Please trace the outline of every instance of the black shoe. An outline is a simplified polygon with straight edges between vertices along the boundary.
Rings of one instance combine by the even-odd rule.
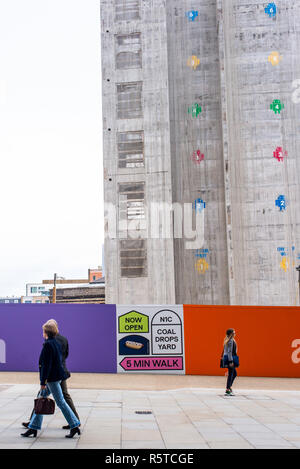
[[[71,429],[70,428],[70,426],[68,425],[64,426],[63,425],[62,429],[67,430]],[[81,425],[80,423],[79,428]]]
[[[76,428],[71,429],[69,434],[64,436],[67,438],[73,438],[75,434],[76,434],[80,435],[81,433],[79,427],[74,427]]]
[[[37,430],[36,430],[31,429],[27,430],[27,432],[21,434],[21,436],[26,437],[30,437],[32,435],[34,437],[38,436],[37,435]]]
[[[23,427],[28,428],[28,426],[30,422],[22,422],[22,426],[25,426]]]

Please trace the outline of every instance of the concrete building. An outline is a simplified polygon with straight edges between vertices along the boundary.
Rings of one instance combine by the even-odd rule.
[[[163,303],[286,305],[299,304],[298,276],[295,267],[299,264],[300,242],[299,211],[300,165],[300,62],[297,57],[300,44],[300,3],[287,1],[267,2],[250,0],[101,0],[103,108],[105,227],[106,303]],[[178,204],[192,204],[196,213],[199,206],[204,214],[204,242],[198,249],[187,249],[184,237],[174,236],[173,221],[160,214],[155,218],[149,208],[155,202],[168,207]],[[160,227],[167,224],[172,235],[153,237],[151,226],[158,221]]]

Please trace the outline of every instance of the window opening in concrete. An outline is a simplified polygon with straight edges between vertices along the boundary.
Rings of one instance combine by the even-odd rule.
[[[136,277],[147,277],[147,257],[146,240],[120,240],[120,255],[121,277],[133,278]]]
[[[143,116],[142,109],[142,82],[134,82],[132,83],[127,83],[117,84],[117,118],[122,119],[139,118]]]
[[[120,35],[116,35],[116,68],[119,70],[134,69],[138,69],[142,68],[142,60],[141,37],[141,33],[132,33],[134,34]]]
[[[117,134],[118,160],[119,164],[119,168],[135,168],[144,167],[144,131],[138,131],[136,132],[121,132]]]
[[[145,193],[144,189],[145,183],[141,183],[119,184],[119,219],[136,220],[145,218]]]
[[[118,21],[125,21],[136,20],[140,19],[140,0],[115,0],[115,20]]]

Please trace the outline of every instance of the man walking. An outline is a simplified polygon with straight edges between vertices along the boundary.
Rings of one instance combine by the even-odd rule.
[[[61,386],[63,395],[65,400],[74,413],[76,417],[80,420],[74,404],[72,399],[68,391],[67,384],[67,380],[71,375],[66,366],[66,360],[69,354],[69,346],[67,338],[59,334],[58,323],[53,319],[49,319],[46,324],[50,324],[55,326],[57,330],[57,334],[54,339],[60,344],[62,355],[62,362],[64,370],[66,375],[66,379],[61,382]],[[22,425],[27,429],[31,418],[31,416],[28,422],[23,422]],[[70,429],[69,425],[65,425],[67,426],[63,426],[63,429]],[[32,417],[33,410],[31,415]]]

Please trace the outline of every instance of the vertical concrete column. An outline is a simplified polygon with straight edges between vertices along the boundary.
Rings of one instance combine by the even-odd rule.
[[[203,207],[204,219],[204,244],[200,248],[188,249],[184,239],[174,239],[175,276],[176,280],[176,299],[178,303],[209,304],[229,304],[228,287],[227,258],[225,223],[224,188],[220,88],[218,44],[215,1],[197,0],[192,3],[188,0],[168,0],[167,5],[169,83],[172,162],[172,190],[174,203],[193,205],[194,215],[196,210],[195,204],[198,200]],[[193,108],[197,113],[192,113]]]
[[[158,237],[152,237],[151,223],[158,220],[151,218],[151,205],[172,207],[169,105],[168,59],[167,50],[166,5],[164,0],[158,0],[122,2],[115,0],[101,0],[103,99],[103,113],[104,191],[105,207],[110,210],[116,230],[116,238],[105,237],[106,297],[108,303],[175,304],[175,288],[172,226],[170,222],[166,229],[167,234],[163,232],[164,218],[158,224]],[[118,156],[118,136],[129,132],[142,132],[144,136],[144,165],[136,167],[119,165]],[[121,36],[138,35],[141,39],[141,61],[118,67],[116,51]],[[130,191],[135,184],[141,187],[138,202],[131,204],[131,214],[126,213],[126,190]],[[147,259],[142,268],[128,273],[131,267],[130,262],[143,262],[144,252]],[[139,209],[144,204],[146,216],[141,220],[133,215],[135,208]],[[106,213],[105,227],[107,235],[112,221]],[[129,89],[122,97],[120,106],[120,89]],[[130,229],[120,223],[120,213]],[[128,61],[124,53],[118,60]],[[131,227],[135,222],[139,225],[136,229]],[[135,91],[129,91],[133,84]],[[123,191],[120,197],[120,186]],[[144,198],[140,195],[143,190]],[[120,237],[120,225],[122,232]]]
[[[234,269],[233,243],[232,234],[232,215],[231,192],[230,169],[229,144],[228,112],[227,99],[227,86],[230,85],[230,79],[228,65],[226,62],[226,51],[224,27],[224,10],[225,4],[223,0],[216,0],[216,10],[217,26],[219,53],[220,87],[221,113],[223,148],[224,182],[225,206],[226,237],[228,270],[229,300],[229,304],[234,305],[235,303],[235,292]]]
[[[286,1],[265,2],[230,0],[217,0],[217,11],[221,88],[224,173],[228,262],[231,304],[278,305],[296,305],[298,300],[297,274],[295,270],[295,262],[300,253],[299,236],[299,190],[300,186],[299,167],[299,111],[292,99],[293,84],[299,73],[299,63],[296,52],[300,45],[300,33],[297,20],[300,14],[300,4]]]

